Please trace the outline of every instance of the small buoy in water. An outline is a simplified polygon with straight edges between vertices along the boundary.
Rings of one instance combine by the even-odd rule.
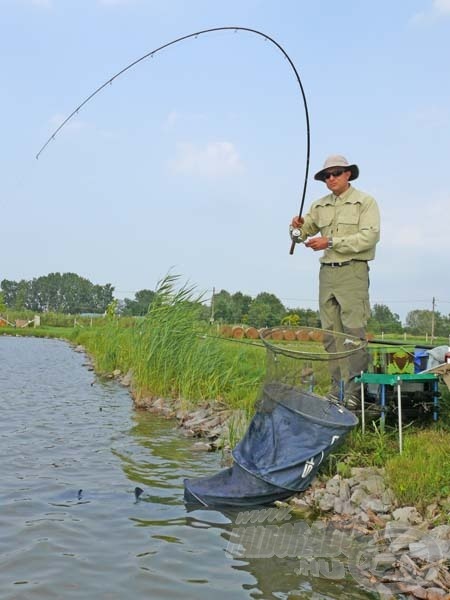
[[[138,501],[139,498],[144,491],[143,489],[139,487],[135,487],[134,492],[136,501]]]

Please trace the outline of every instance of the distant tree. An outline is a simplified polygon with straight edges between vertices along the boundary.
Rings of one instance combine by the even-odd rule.
[[[318,310],[306,309],[300,309],[300,313],[301,323],[306,325],[310,327],[320,328],[321,326],[320,315]]]
[[[155,295],[155,291],[144,289],[135,293],[135,298],[133,300],[126,298],[124,300],[124,306],[121,314],[127,315],[134,316],[145,316],[147,313]]]
[[[297,325],[299,326],[320,328],[320,319],[319,312],[311,309],[294,308],[287,310],[287,317],[294,316],[296,315],[299,319]]]
[[[17,291],[17,282],[3,279],[1,285],[3,300],[8,308],[12,308],[14,303]]]
[[[73,314],[83,312],[94,312],[91,300],[91,294],[93,286],[88,280],[81,277],[74,273],[52,273],[32,280],[30,286],[31,291],[30,296],[29,307],[31,310],[44,312],[49,311],[61,313],[69,313]]]
[[[197,301],[198,307],[198,318],[200,321],[204,321],[208,323],[210,323],[211,315],[211,309],[209,305],[202,301]]]
[[[113,301],[114,287],[108,283],[102,286],[100,285],[95,285],[91,290],[91,312],[98,313],[104,313],[109,303]]]
[[[233,302],[232,297],[229,292],[225,290],[221,290],[220,292],[215,294],[213,299],[214,307],[214,317],[215,321],[226,323],[234,323],[233,315]]]
[[[371,310],[371,315],[368,324],[368,329],[375,332],[396,333],[401,333],[403,329],[399,315],[392,312],[385,304],[375,304]]]
[[[280,325],[286,313],[286,309],[278,298],[273,294],[262,292],[253,300],[249,308],[248,318],[248,322],[251,326],[258,327],[272,327]]]
[[[431,310],[413,310],[407,314],[405,323],[407,332],[416,335],[420,335],[431,334],[433,327],[433,314]],[[437,336],[448,336],[450,333],[450,319],[441,315],[440,311],[435,311],[434,316],[434,334]]]
[[[420,310],[416,309],[409,312],[406,317],[405,324],[406,328],[410,333],[414,334],[423,335],[427,333],[431,332],[432,318],[432,311],[428,310]]]
[[[4,299],[4,295],[3,292],[0,291],[0,315],[6,313],[7,307]]]
[[[450,314],[446,316],[442,316],[442,325],[441,323],[442,332],[440,329],[440,332],[436,335],[445,336],[450,336]]]
[[[5,296],[5,302],[9,308],[20,310],[26,309],[44,313],[48,311],[74,314],[85,312],[104,313],[108,304],[112,301],[114,288],[110,283],[103,286],[93,284],[88,280],[73,273],[52,273],[29,281],[23,280],[19,282],[4,280],[0,283]]]
[[[238,323],[246,323],[248,319],[248,314],[249,310],[252,300],[251,296],[245,295],[241,292],[235,292],[231,297],[231,304],[232,318],[231,322]]]
[[[21,280],[18,285],[14,304],[13,308],[20,311],[26,309],[30,308],[31,298],[31,291],[30,287],[29,282],[25,281],[26,280]]]
[[[27,308],[30,292],[30,284],[25,279],[18,282],[4,279],[1,283],[1,288],[4,296],[4,300],[7,307],[14,310],[23,310]]]

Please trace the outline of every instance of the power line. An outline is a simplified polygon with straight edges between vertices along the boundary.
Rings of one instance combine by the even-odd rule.
[[[371,298],[371,304],[394,304],[398,303],[409,304],[419,303],[424,304],[430,304],[430,298],[426,299],[393,299],[377,298],[375,299]],[[309,302],[318,303],[317,297],[311,298],[304,298],[290,297],[276,296],[282,301]],[[145,288],[143,288],[138,290],[115,290],[116,293],[125,294],[123,293],[135,294]],[[435,297],[436,304],[450,304],[450,300],[442,300]],[[205,291],[213,293],[213,288],[205,290]],[[251,295],[244,292],[241,292],[245,295]],[[228,292],[232,295],[234,293]],[[260,293],[259,291],[256,295]]]

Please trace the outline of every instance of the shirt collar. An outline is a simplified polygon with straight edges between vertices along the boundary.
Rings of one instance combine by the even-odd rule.
[[[349,187],[345,192],[338,196],[337,196],[333,194],[333,198],[335,201],[339,198],[340,198],[345,201],[346,200],[347,200],[353,191],[354,188],[350,185],[349,186]]]

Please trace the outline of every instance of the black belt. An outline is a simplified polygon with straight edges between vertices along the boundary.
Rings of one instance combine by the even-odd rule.
[[[363,262],[367,263],[367,261],[365,260],[354,259],[348,261],[340,262],[322,263],[322,267],[323,266],[340,267],[349,265],[353,263],[354,262]]]
[[[347,261],[343,262],[336,262],[326,263],[322,263],[322,267],[323,266],[340,267],[349,265],[354,261]]]

